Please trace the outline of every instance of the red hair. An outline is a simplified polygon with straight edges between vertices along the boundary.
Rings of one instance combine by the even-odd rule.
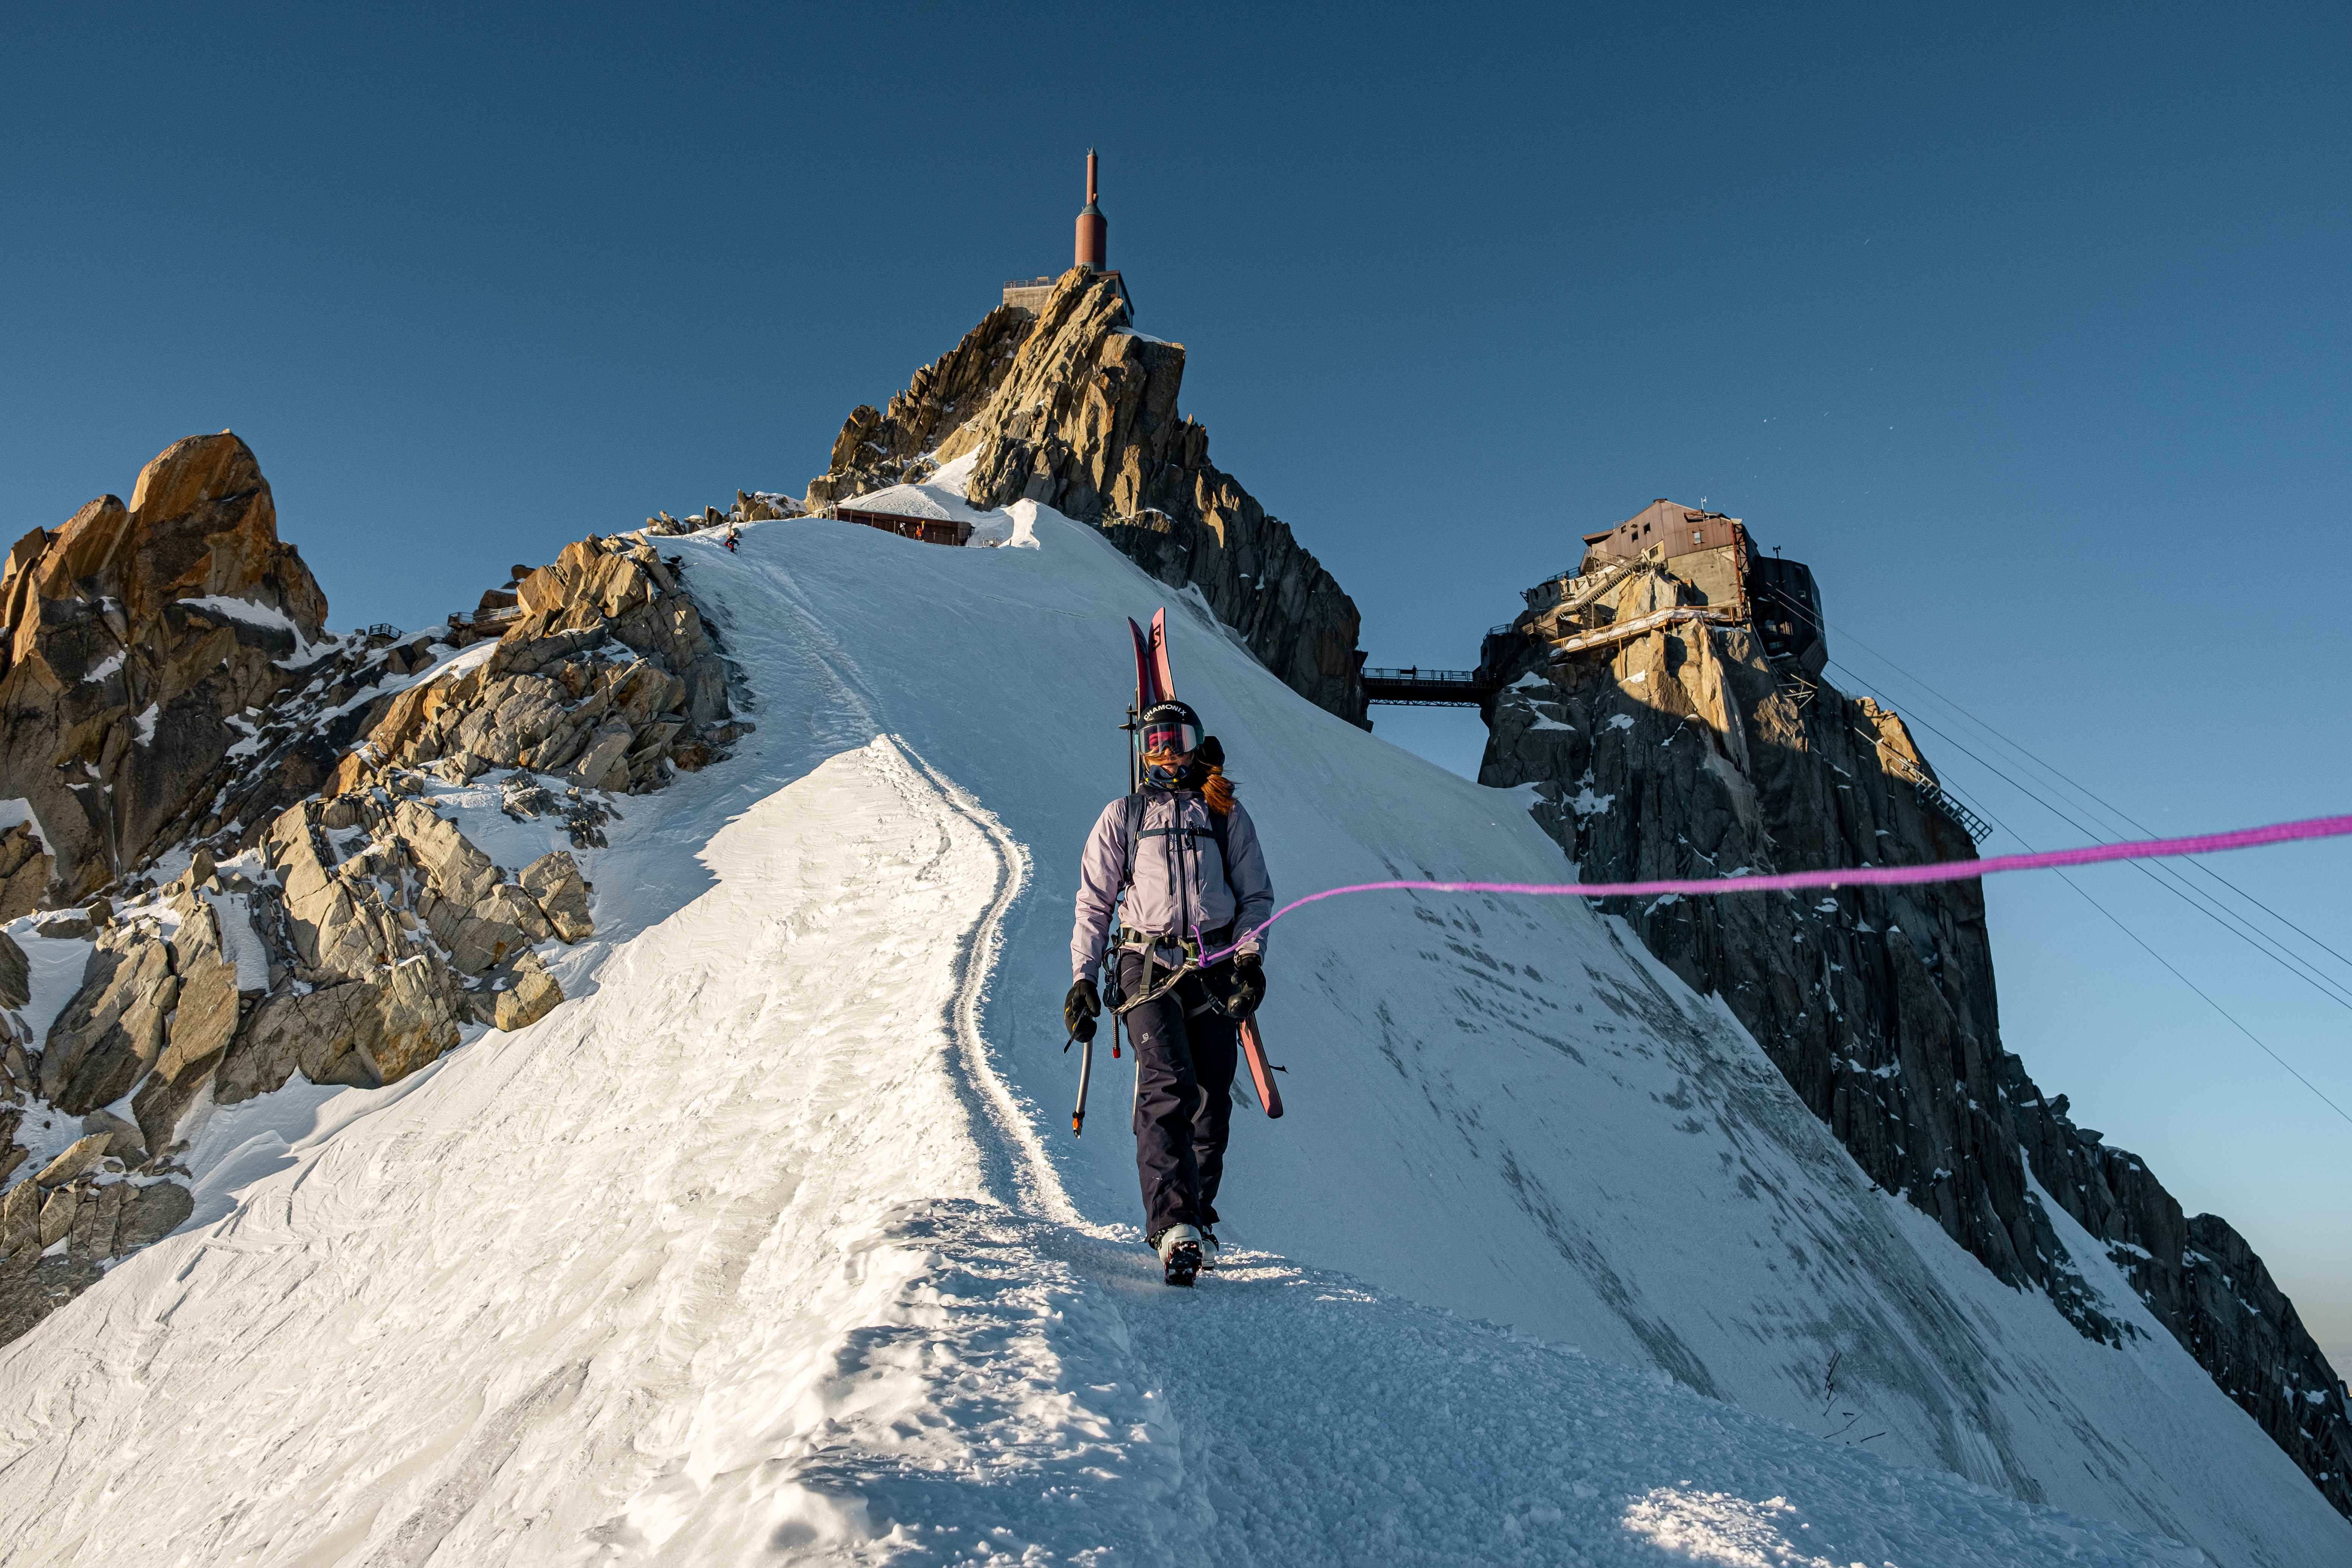
[[[1223,776],[1221,766],[1211,766],[1200,791],[1207,806],[1220,815],[1230,815],[1235,804],[1235,795],[1232,784]]]

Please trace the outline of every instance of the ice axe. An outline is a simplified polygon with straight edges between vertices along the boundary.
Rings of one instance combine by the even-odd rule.
[[[1065,1045],[1066,1055],[1073,1042],[1081,1046],[1080,1074],[1076,1100],[1073,1116],[1073,1136],[1082,1136],[1091,1073],[1092,1046],[1091,1037],[1080,1042],[1075,1035]]]

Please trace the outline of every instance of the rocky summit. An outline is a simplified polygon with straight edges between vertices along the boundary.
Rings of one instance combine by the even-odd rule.
[[[2092,1236],[2158,1319],[2344,1512],[2352,1513],[2352,1430],[2344,1386],[2245,1240],[2218,1215],[2189,1216],[2138,1158],[2070,1121],[2065,1096],[2046,1097],[2000,1041],[1993,966],[1979,881],[1814,893],[1612,902],[1652,952],[1701,994],[1718,994],[1872,1181],[1923,1211],[2004,1283],[2038,1291],[2084,1336],[2115,1344],[2126,1331],[2101,1311],[2051,1220],[2053,1203]],[[1968,859],[1976,852],[1969,834],[1902,718],[1822,679],[1819,659],[1768,647],[1765,614],[1728,612],[1727,586],[1681,559],[1619,561],[1594,552],[1573,575],[1528,591],[1529,607],[1486,644],[1482,674],[1496,689],[1481,783],[1536,786],[1536,816],[1592,883]]]
[[[1076,268],[1063,274],[1036,312],[1002,305],[878,411],[868,405],[853,410],[835,442],[828,471],[810,484],[804,505],[814,513],[893,484],[916,481],[967,455],[974,456],[965,496],[975,507],[998,507],[1026,498],[1097,526],[1120,549],[1171,588],[1194,587],[1271,671],[1318,706],[1358,723],[1364,721],[1357,606],[1318,562],[1233,478],[1208,461],[1208,430],[1178,412],[1185,349],[1134,331],[1128,301],[1108,276]]]

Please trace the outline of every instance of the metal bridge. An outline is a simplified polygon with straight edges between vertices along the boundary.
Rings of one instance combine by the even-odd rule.
[[[1393,705],[1483,707],[1493,696],[1497,687],[1481,679],[1475,670],[1405,668],[1366,668],[1360,672],[1368,702]]]

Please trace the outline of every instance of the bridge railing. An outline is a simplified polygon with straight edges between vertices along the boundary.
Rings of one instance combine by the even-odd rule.
[[[1478,683],[1475,670],[1423,668],[1419,667],[1390,668],[1362,668],[1361,675],[1365,680],[1394,681],[1458,685],[1473,688]]]

